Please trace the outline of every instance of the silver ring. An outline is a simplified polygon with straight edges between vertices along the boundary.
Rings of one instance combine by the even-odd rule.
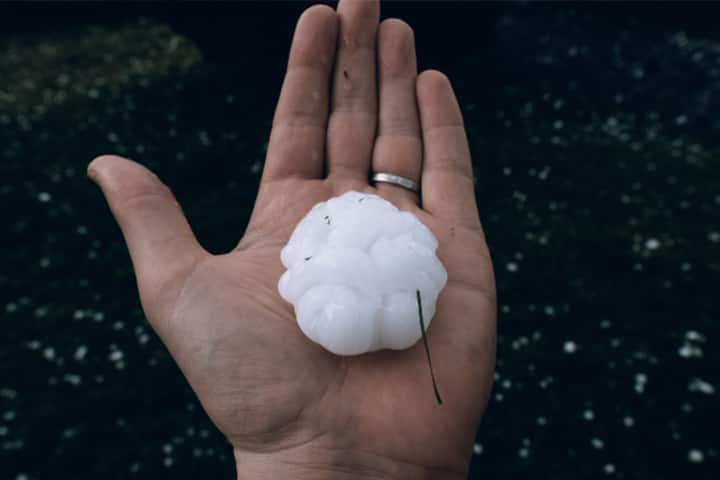
[[[415,181],[409,178],[389,173],[380,172],[373,174],[372,179],[375,182],[387,183],[395,185],[404,188],[413,192],[417,194],[420,190],[419,184]]]

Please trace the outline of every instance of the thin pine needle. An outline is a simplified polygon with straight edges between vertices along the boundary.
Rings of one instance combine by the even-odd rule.
[[[443,402],[440,395],[435,377],[429,347],[425,330],[424,318],[423,316],[420,290],[416,290],[416,295],[421,333],[430,371],[434,393],[437,401],[440,406]]]

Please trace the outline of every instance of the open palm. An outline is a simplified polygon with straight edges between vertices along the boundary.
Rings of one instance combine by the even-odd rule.
[[[179,365],[209,415],[234,446],[239,476],[255,477],[288,474],[296,478],[388,477],[409,478],[465,476],[475,430],[490,391],[495,351],[495,294],[492,267],[476,209],[469,151],[459,108],[448,79],[436,70],[417,75],[412,29],[399,19],[380,22],[377,1],[341,0],[336,11],[326,6],[312,6],[301,17],[296,28],[286,74],[274,120],[260,190],[247,231],[235,250],[223,255],[209,255],[198,244],[171,192],[146,168],[116,156],[100,156],[89,165],[89,174],[102,188],[130,249],[145,313]],[[428,339],[444,404],[436,405],[422,344],[403,351],[388,350],[352,357],[337,357],[305,338],[296,324],[293,308],[277,294],[277,282],[283,271],[279,253],[296,224],[314,204],[350,190],[376,193],[417,216],[439,239],[438,255],[448,271],[448,283],[440,296]],[[417,180],[422,186],[421,196],[391,184],[368,184],[368,171],[390,172]]]

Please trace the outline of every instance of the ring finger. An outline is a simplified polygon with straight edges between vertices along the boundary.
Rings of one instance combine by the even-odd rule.
[[[375,142],[372,161],[372,173],[388,173],[408,178],[419,184],[422,166],[422,140],[415,91],[417,72],[416,56],[413,31],[407,23],[397,19],[387,19],[380,24],[378,32],[379,114],[378,134]],[[376,182],[377,189],[386,198],[399,204],[418,204],[418,194],[408,189],[389,183]]]

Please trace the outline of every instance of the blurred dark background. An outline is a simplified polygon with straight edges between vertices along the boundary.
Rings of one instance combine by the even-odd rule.
[[[717,416],[720,242],[720,44],[719,3],[386,2],[381,15],[406,19],[415,29],[420,68],[440,68],[450,76],[462,105],[474,158],[479,205],[495,263],[499,294],[498,367],[493,395],[475,444],[469,478],[618,478],[633,479],[718,478]],[[213,252],[227,251],[241,236],[255,196],[269,128],[296,18],[311,2],[199,3],[94,3],[0,3],[0,218],[4,219],[0,257],[0,310],[6,333],[0,347],[0,477],[19,480],[54,478],[231,478],[234,470],[230,448],[205,416],[176,366],[146,323],[139,306],[127,252],[101,195],[84,177],[85,164],[99,153],[116,152],[148,165],[173,188],[202,243]]]

